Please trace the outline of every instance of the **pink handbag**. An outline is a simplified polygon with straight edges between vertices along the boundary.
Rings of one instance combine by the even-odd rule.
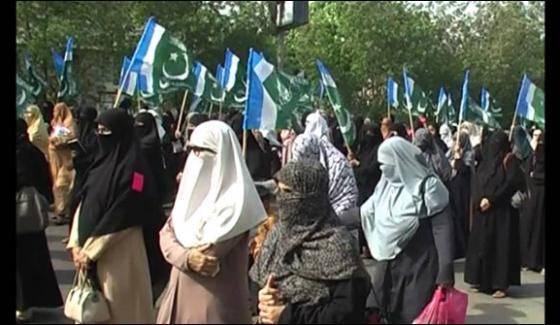
[[[424,309],[421,313],[413,322],[413,324],[464,324],[466,317],[468,302],[468,295],[453,288],[445,289],[438,287],[435,292],[433,297],[429,304]]]

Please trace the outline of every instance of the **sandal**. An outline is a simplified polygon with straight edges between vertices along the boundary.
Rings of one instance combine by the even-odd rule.
[[[507,295],[504,291],[500,290],[496,290],[492,296],[494,298],[498,299],[502,299],[507,297]]]

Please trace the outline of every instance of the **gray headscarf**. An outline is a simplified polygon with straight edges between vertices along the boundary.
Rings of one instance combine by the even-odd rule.
[[[359,256],[353,246],[353,239],[351,235],[336,217],[329,204],[327,192],[328,178],[327,172],[318,161],[304,159],[296,162],[290,162],[276,175],[279,181],[291,187],[291,192],[280,192],[277,196],[279,211],[279,221],[267,236],[250,272],[251,279],[263,287],[271,274],[283,300],[288,303],[316,304],[320,299],[329,297],[329,284],[333,281],[347,280],[353,277],[369,277]]]
[[[312,134],[300,134],[294,141],[292,152],[292,160],[309,159],[319,161],[328,172],[328,189],[329,199],[332,206],[337,215],[341,213],[357,206],[359,194],[356,181],[352,167],[349,164],[345,156],[327,140],[325,138],[321,139]]]
[[[378,155],[378,160],[381,164],[382,175],[373,195],[361,206],[362,227],[372,255],[378,261],[394,259],[404,248],[419,227],[419,219],[433,216],[442,211],[447,206],[449,198],[447,190],[443,184],[428,168],[420,150],[414,145],[399,137],[393,137],[384,141],[379,148]]]
[[[424,128],[419,128],[415,133],[415,138],[414,143],[420,148],[430,170],[437,175],[438,175],[443,182],[447,182],[451,178],[452,170],[451,166],[445,155],[443,151],[440,147],[436,145],[432,135]]]

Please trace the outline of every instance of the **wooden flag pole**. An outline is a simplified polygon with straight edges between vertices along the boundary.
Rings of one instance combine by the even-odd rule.
[[[123,88],[121,87],[119,87],[116,98],[114,103],[113,108],[117,108],[117,105],[122,94],[123,90]]]
[[[511,143],[512,139],[513,131],[516,121],[517,113],[517,104],[516,106],[516,111],[515,109],[514,115],[513,117],[511,126],[509,136],[509,140]]]
[[[388,101],[387,110],[387,118],[390,118],[390,104]]]
[[[411,114],[412,109],[408,110],[409,114],[410,128],[411,126],[412,134],[412,140],[416,139],[415,138],[415,132],[413,124],[412,113]]]
[[[141,108],[140,93],[139,89],[137,92],[137,104],[138,112],[140,112]]]
[[[219,107],[219,120],[222,120],[222,114],[223,102],[220,102]]]
[[[211,119],[213,107],[213,103],[211,102],[210,101],[210,106],[208,116],[209,121]]]
[[[183,98],[179,115],[178,124],[176,130],[181,130],[182,119],[184,112],[184,110],[188,93],[188,89],[186,89]]]

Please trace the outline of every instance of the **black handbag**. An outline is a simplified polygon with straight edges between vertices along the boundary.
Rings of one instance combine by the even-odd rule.
[[[23,234],[34,233],[42,231],[49,225],[48,211],[48,203],[44,196],[39,193],[34,187],[24,187],[16,193],[16,230],[18,235]]]

